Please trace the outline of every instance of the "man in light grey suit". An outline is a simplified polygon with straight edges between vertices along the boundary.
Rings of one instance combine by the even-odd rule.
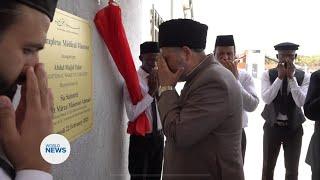
[[[159,45],[161,49],[161,56],[158,60],[159,98],[158,105],[166,141],[165,145],[163,179],[204,180],[244,180],[241,150],[240,146],[242,129],[242,103],[240,87],[231,72],[218,63],[211,54],[207,56],[204,52],[206,42],[207,26],[198,22],[188,19],[178,19],[165,22],[159,26]],[[174,88],[178,81],[187,81],[179,97]]]

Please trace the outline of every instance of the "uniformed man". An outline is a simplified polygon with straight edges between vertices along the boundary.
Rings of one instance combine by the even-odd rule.
[[[305,120],[305,118],[301,108],[304,104],[309,84],[309,78],[310,76],[303,71],[295,68],[294,61],[297,57],[296,50],[298,50],[299,45],[293,43],[285,42],[274,46],[275,50],[278,51],[277,57],[279,61],[277,68],[271,69],[265,72],[262,76],[262,99],[266,104],[261,116],[266,120],[264,126],[263,149],[263,165],[262,180],[272,180],[277,159],[280,149],[282,143],[283,146],[286,172],[286,180],[297,180],[298,176],[298,169],[303,131],[302,124]]]
[[[40,144],[43,139],[52,132],[52,114],[53,100],[51,91],[48,89],[47,78],[43,63],[39,63],[38,52],[44,47],[46,40],[46,34],[55,11],[57,0],[1,0],[0,3],[0,140],[1,144],[0,153],[0,180],[13,179],[22,180],[47,180],[52,179],[51,170],[51,165],[46,162],[41,156],[40,151]],[[21,99],[15,112],[12,101],[17,89],[17,85],[22,85]]]

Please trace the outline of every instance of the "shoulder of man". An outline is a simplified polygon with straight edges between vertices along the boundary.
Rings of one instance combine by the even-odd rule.
[[[318,70],[314,72],[311,74],[311,77],[320,79],[320,70]]]
[[[222,89],[226,89],[230,87],[233,87],[232,84],[238,86],[238,84],[235,79],[233,74],[228,70],[218,63],[213,63],[211,64],[203,70],[203,72],[198,75],[194,82],[197,86],[208,85],[211,83],[214,83],[221,87]]]
[[[222,66],[221,64],[217,63],[212,63],[201,72],[198,77],[197,80],[211,81],[223,80],[226,76],[227,77],[233,76],[231,72]]]

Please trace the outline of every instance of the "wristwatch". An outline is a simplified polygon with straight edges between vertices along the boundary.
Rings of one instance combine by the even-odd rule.
[[[171,90],[174,90],[174,87],[172,86],[159,86],[158,92],[159,98],[163,92]]]

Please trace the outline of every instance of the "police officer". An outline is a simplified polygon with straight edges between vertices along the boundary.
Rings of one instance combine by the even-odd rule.
[[[297,57],[296,50],[298,50],[299,45],[289,42],[285,42],[274,46],[275,50],[278,51],[277,57],[279,61],[277,68],[271,69],[265,72],[262,76],[262,99],[266,104],[261,116],[266,120],[264,126],[263,149],[263,165],[262,180],[273,180],[274,170],[279,152],[282,144],[283,145],[286,173],[286,180],[297,180],[298,176],[298,169],[303,131],[302,124],[305,120],[305,118],[301,108],[304,104],[309,83],[309,78],[310,76],[303,71],[295,68],[294,61]]]

